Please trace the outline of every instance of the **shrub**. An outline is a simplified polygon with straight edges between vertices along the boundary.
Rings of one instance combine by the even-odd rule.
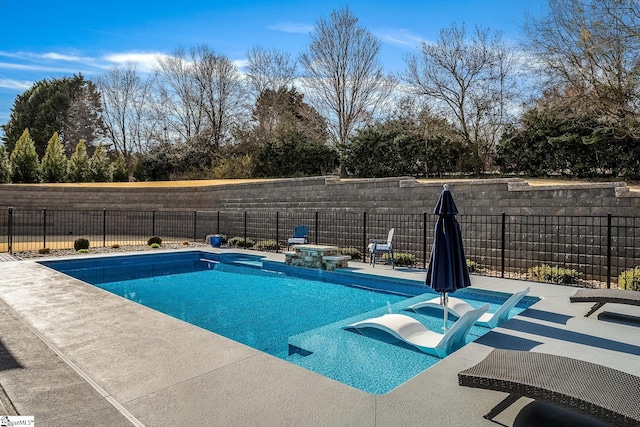
[[[403,253],[399,252],[393,254],[394,264],[397,266],[412,266],[416,263],[415,255],[408,253]],[[388,262],[389,258],[389,254],[383,254],[382,259]]]
[[[350,255],[352,260],[361,260],[362,258],[362,253],[356,248],[352,247],[349,247],[345,248],[340,248],[338,252],[342,255]]]
[[[637,291],[640,290],[640,267],[636,267],[633,269],[625,270],[619,274],[618,279],[618,287],[621,289],[633,290]]]
[[[153,243],[149,245],[151,249],[156,249],[161,247],[159,243]]]
[[[468,269],[469,272],[472,273],[476,272],[478,268],[478,264],[474,261],[467,259],[466,262]]]
[[[38,251],[39,254],[50,254],[50,248],[40,248]]]
[[[44,155],[42,159],[41,168],[41,178],[43,182],[64,182],[67,171],[67,160],[62,143],[57,132],[55,132],[49,141]]]
[[[77,253],[81,253],[84,254],[89,253],[88,249],[81,249],[77,251]]]
[[[254,249],[264,251],[275,251],[279,249],[279,247],[278,243],[274,240],[260,240],[262,241],[257,241],[254,246]]]
[[[212,169],[212,177],[215,179],[234,179],[251,178],[255,167],[253,159],[248,155],[239,157],[233,156],[220,160],[218,164]]]
[[[12,183],[35,183],[39,181],[40,167],[39,159],[35,147],[34,140],[30,137],[29,130],[25,129],[22,135],[16,143],[10,156],[11,176]]]
[[[241,248],[249,248],[253,247],[255,243],[253,240],[249,239],[248,238],[245,242],[245,239],[241,237],[234,237],[228,240],[228,244],[229,246],[233,246]]]
[[[0,148],[0,183],[9,183],[11,179],[11,163],[9,159],[8,152],[5,145],[1,145]]]
[[[116,160],[110,165],[110,172],[112,181],[117,182],[127,182],[129,178],[126,162],[123,155],[121,153]]]
[[[120,245],[118,244],[113,244],[109,247],[112,249],[115,249],[120,248]]]
[[[88,156],[85,141],[81,139],[76,146],[75,152],[71,156],[67,164],[67,178],[69,182],[88,182],[91,180],[90,171],[90,160]]]
[[[161,245],[162,241],[163,240],[159,237],[157,236],[153,236],[148,239],[147,244],[150,246],[154,244]]]
[[[84,238],[79,238],[74,241],[74,249],[77,251],[84,250],[88,250],[90,243],[88,239]]]
[[[111,181],[111,172],[109,159],[106,151],[101,141],[96,148],[93,155],[89,161],[89,177],[94,182],[106,182]]]
[[[580,274],[577,270],[555,266],[550,266],[546,264],[532,267],[528,269],[528,274],[530,279],[535,281],[555,283],[556,284],[574,284],[578,281]]]
[[[183,240],[182,245],[186,246],[190,244],[188,241],[184,241]]]

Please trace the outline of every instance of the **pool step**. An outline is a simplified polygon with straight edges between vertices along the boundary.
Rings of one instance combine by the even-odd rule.
[[[288,356],[291,360],[291,358],[302,357],[306,357],[314,353],[312,352],[304,349],[291,344],[289,344],[288,347],[289,348],[288,352]]]

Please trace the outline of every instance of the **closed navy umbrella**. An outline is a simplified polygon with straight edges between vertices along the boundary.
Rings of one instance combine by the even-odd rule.
[[[434,240],[425,284],[441,294],[441,299],[444,310],[444,326],[445,332],[447,325],[447,305],[448,299],[447,294],[471,285],[462,242],[460,227],[455,217],[458,210],[446,183],[434,211],[439,217],[436,223],[434,234]]]

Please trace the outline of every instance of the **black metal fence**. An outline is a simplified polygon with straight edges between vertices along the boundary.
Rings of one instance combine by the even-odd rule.
[[[221,233],[228,238],[238,237],[255,242],[274,240],[284,249],[296,225],[307,225],[309,229],[309,242],[357,249],[365,256],[369,239],[386,238],[389,228],[395,228],[394,245],[396,251],[413,257],[415,268],[425,268],[428,262],[436,216],[428,213],[403,215],[338,212],[157,211],[57,210],[21,210],[9,208],[0,218],[0,252],[36,251],[42,248],[71,248],[78,237],[89,238],[92,247],[100,246],[145,244],[150,236],[160,236],[164,242],[203,241],[208,234]],[[640,217],[600,216],[502,215],[461,215],[457,217],[461,227],[467,258],[475,263],[479,274],[503,277],[527,278],[528,269],[544,264],[574,271],[580,276],[578,286],[615,287],[619,273],[640,266]]]

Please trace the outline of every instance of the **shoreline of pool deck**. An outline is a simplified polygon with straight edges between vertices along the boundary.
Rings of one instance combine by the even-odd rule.
[[[37,426],[131,425],[214,426],[294,426],[338,425],[361,426],[426,425],[442,426],[495,425],[481,416],[504,398],[505,394],[458,386],[457,373],[481,361],[494,347],[545,352],[582,359],[640,376],[640,324],[621,324],[597,319],[598,312],[588,318],[583,317],[592,305],[568,301],[577,288],[472,275],[473,287],[512,293],[530,285],[530,295],[542,297],[534,306],[388,393],[372,395],[117,296],[40,265],[33,260],[0,262],[0,384],[20,415],[33,415]],[[423,280],[425,271],[350,263],[350,271]],[[518,410],[527,402],[523,400],[496,418],[509,426]],[[640,316],[637,308],[613,305],[601,309]],[[443,410],[442,401],[461,401],[453,410]],[[284,262],[284,254],[266,253],[267,258]],[[256,251],[235,251],[256,255]]]

